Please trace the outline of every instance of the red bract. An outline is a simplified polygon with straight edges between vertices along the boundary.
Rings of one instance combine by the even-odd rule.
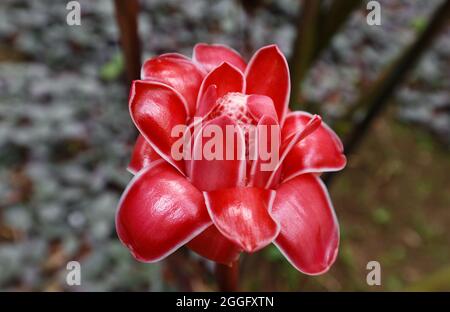
[[[133,81],[129,102],[131,117],[140,133],[128,168],[135,176],[126,189],[120,201],[116,219],[117,232],[121,240],[138,260],[148,262],[158,261],[185,244],[200,255],[220,263],[228,264],[238,259],[240,252],[255,252],[271,243],[275,244],[296,269],[308,274],[319,274],[328,270],[336,258],[339,242],[339,228],[328,192],[318,176],[323,172],[341,170],[346,163],[342,144],[337,135],[317,117],[304,112],[288,112],[290,86],[289,69],[285,58],[276,45],[262,47],[247,64],[237,52],[223,45],[197,44],[191,59],[178,54],[165,54],[146,61],[142,69],[142,80]],[[170,134],[177,125],[188,125],[188,131],[192,131],[195,116],[201,119],[201,131],[192,137],[190,148],[194,152],[209,143],[198,139],[208,124],[222,130],[232,124],[243,131],[234,134],[236,139],[232,143],[235,153],[244,153],[244,158],[220,159],[177,159],[172,156],[171,149],[177,139]],[[278,162],[272,170],[266,171],[262,169],[266,161],[262,158],[249,159],[248,128],[261,125],[274,125],[282,128],[275,143]],[[224,155],[230,147],[229,142],[224,142]]]

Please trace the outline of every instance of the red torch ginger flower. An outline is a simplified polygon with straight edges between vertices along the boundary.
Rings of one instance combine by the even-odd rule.
[[[142,68],[142,80],[134,81],[130,92],[129,107],[132,119],[140,133],[128,168],[135,176],[121,197],[116,218],[117,231],[121,240],[138,260],[148,262],[161,260],[185,244],[193,251],[216,262],[227,264],[237,260],[241,252],[253,253],[273,242],[296,269],[307,274],[319,274],[328,270],[336,258],[339,244],[339,227],[327,190],[319,177],[321,172],[342,170],[346,163],[342,143],[335,133],[317,117],[301,111],[288,112],[290,86],[289,69],[285,58],[275,44],[261,48],[247,64],[237,52],[223,45],[197,44],[192,59],[173,53],[161,55],[146,61]],[[208,126],[225,133],[230,125],[238,129],[229,136],[219,136],[220,147],[211,148],[217,158],[197,157],[198,152],[211,147],[212,132]],[[181,149],[192,154],[189,158],[176,157],[173,152],[180,140],[180,134],[189,144]],[[261,126],[279,127],[280,131],[264,136],[257,134],[252,141],[254,130]],[[268,158],[253,152],[251,146],[272,146]],[[179,131],[174,137],[174,128],[187,126]]]

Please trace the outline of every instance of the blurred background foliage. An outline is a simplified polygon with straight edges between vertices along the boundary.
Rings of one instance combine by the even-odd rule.
[[[450,290],[450,74],[450,27],[441,20],[448,16],[448,1],[432,0],[381,0],[382,26],[369,26],[366,22],[366,1],[230,0],[141,0],[138,21],[143,58],[174,50],[190,56],[195,42],[227,43],[248,58],[261,46],[275,42],[290,60],[294,94],[291,106],[319,113],[352,145],[348,166],[344,171],[327,180],[341,227],[341,246],[338,261],[326,275],[307,277],[293,269],[274,246],[241,258],[241,284],[243,290],[370,290]],[[144,290],[216,290],[212,264],[183,249],[157,264],[142,264],[135,261],[117,239],[114,226],[114,215],[119,196],[131,177],[126,168],[136,134],[128,114],[126,73],[130,63],[129,54],[122,54],[113,0],[80,0],[83,25],[70,27],[66,23],[65,1],[2,0],[0,4],[0,290],[66,290],[71,291]],[[66,262],[80,260],[82,268],[82,286],[70,287],[65,284]],[[382,286],[371,287],[366,284],[366,263],[372,260],[380,261],[382,268]],[[446,6],[446,14],[435,15]],[[374,118],[366,118],[372,107]]]

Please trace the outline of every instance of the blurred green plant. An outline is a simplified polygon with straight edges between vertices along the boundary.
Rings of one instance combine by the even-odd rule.
[[[405,288],[406,291],[439,291],[448,290],[450,287],[450,265],[445,267],[444,267],[433,272],[429,274],[421,280],[410,285]]]
[[[108,81],[112,81],[118,79],[118,78],[124,71],[124,61],[123,56],[121,52],[117,52],[110,60],[101,67],[100,72],[100,78],[103,80]]]
[[[426,28],[427,24],[427,22],[425,18],[421,17],[416,17],[411,21],[411,25],[417,32],[421,32]]]
[[[383,207],[378,207],[380,208],[377,208],[371,213],[372,219],[375,223],[382,225],[386,225],[390,223],[391,221],[391,213],[387,209]]]

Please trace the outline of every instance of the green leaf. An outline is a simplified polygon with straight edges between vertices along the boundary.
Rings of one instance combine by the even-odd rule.
[[[421,32],[426,28],[427,24],[427,20],[423,17],[416,17],[411,21],[411,25],[417,32]]]
[[[103,65],[100,70],[100,75],[101,79],[108,81],[112,81],[115,80],[123,73],[124,69],[124,62],[122,54],[119,52],[112,57],[112,59]]]
[[[372,218],[374,222],[381,225],[385,225],[389,223],[391,220],[391,215],[389,211],[387,209],[383,208],[376,208],[372,213]]]

